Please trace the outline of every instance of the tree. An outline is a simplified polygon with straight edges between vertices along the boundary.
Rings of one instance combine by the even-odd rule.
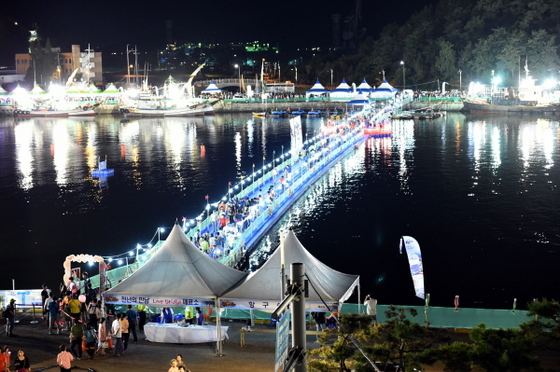
[[[371,325],[371,317],[367,315],[345,314],[339,318],[339,325],[336,330],[328,330],[328,335],[320,338],[320,342],[325,342],[331,336],[336,335],[337,337],[333,344],[316,349],[310,350],[308,354],[308,371],[330,372],[334,371],[349,372],[354,369],[356,363],[355,358],[357,350],[354,342],[366,342],[377,336],[378,328]]]

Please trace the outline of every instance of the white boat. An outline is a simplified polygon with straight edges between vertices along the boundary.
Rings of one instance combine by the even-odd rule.
[[[162,117],[185,116],[196,116],[213,115],[215,112],[213,106],[209,103],[203,103],[198,105],[179,108],[177,107],[144,108],[126,107],[121,109],[121,111],[125,117]]]
[[[15,116],[20,117],[72,117],[95,116],[96,114],[92,107],[87,107],[70,110],[60,110],[39,108],[28,110],[22,110],[18,109],[14,111]]]

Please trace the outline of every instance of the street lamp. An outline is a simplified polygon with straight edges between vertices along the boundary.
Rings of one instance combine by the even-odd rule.
[[[333,86],[333,70],[331,67],[330,72],[330,85],[332,89]]]
[[[241,94],[241,87],[240,72],[240,68],[241,66],[237,64],[235,64],[234,67],[238,69],[238,77],[239,91]]]
[[[405,63],[402,59],[400,63],[402,65],[403,81],[403,91],[406,90],[406,86],[405,71]]]
[[[459,91],[462,92],[462,70],[458,70],[458,71],[460,78],[460,87]]]

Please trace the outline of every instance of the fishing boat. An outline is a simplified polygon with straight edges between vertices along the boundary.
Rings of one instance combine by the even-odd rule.
[[[270,116],[281,117],[285,116],[287,113],[286,111],[282,110],[274,110],[270,112]]]
[[[324,112],[320,110],[311,110],[307,112],[307,116],[310,117],[318,117],[324,115]]]
[[[552,87],[545,84],[541,86],[536,85],[536,80],[530,76],[526,58],[524,69],[525,69],[525,78],[521,80],[518,89],[509,88],[502,88],[497,85],[498,81],[493,81],[492,85],[485,85],[472,82],[469,84],[468,97],[463,99],[463,110],[474,114],[478,113],[483,114],[515,114],[534,113],[543,114],[547,113],[552,114],[560,114],[560,103],[558,100],[558,91],[553,91]]]
[[[92,106],[85,106],[82,108],[78,108],[71,110],[58,110],[54,109],[42,108],[38,107],[33,109],[27,110],[22,110],[18,109],[14,111],[15,116],[23,118],[42,117],[74,117],[95,116],[96,114]]]
[[[293,111],[289,112],[289,115],[296,116],[300,116],[305,114],[305,110],[300,109],[300,110]]]
[[[213,115],[215,112],[213,106],[208,103],[202,103],[197,105],[182,107],[171,106],[157,107],[158,106],[150,107],[124,107],[120,109],[125,118],[138,117],[168,117],[191,116],[196,116]]]
[[[508,114],[539,113],[560,114],[560,104],[536,105],[524,105],[518,104],[518,101],[512,101],[494,100],[494,102],[490,103],[486,100],[473,100],[463,99],[463,110],[475,114]]]

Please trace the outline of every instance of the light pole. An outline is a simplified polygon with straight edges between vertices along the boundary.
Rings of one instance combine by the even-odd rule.
[[[403,91],[406,90],[406,86],[405,71],[405,63],[402,59],[400,63],[402,65],[403,81]]]
[[[234,67],[238,69],[238,79],[239,89],[239,93],[241,93],[241,88],[240,71],[240,67],[242,67],[238,64],[235,64]]]
[[[331,67],[330,72],[330,85],[332,89],[333,86],[333,70]]]
[[[295,84],[297,87],[298,74],[297,70],[297,66],[294,66],[295,74]]]
[[[458,70],[458,71],[460,78],[460,87],[459,91],[462,92],[462,70]]]

